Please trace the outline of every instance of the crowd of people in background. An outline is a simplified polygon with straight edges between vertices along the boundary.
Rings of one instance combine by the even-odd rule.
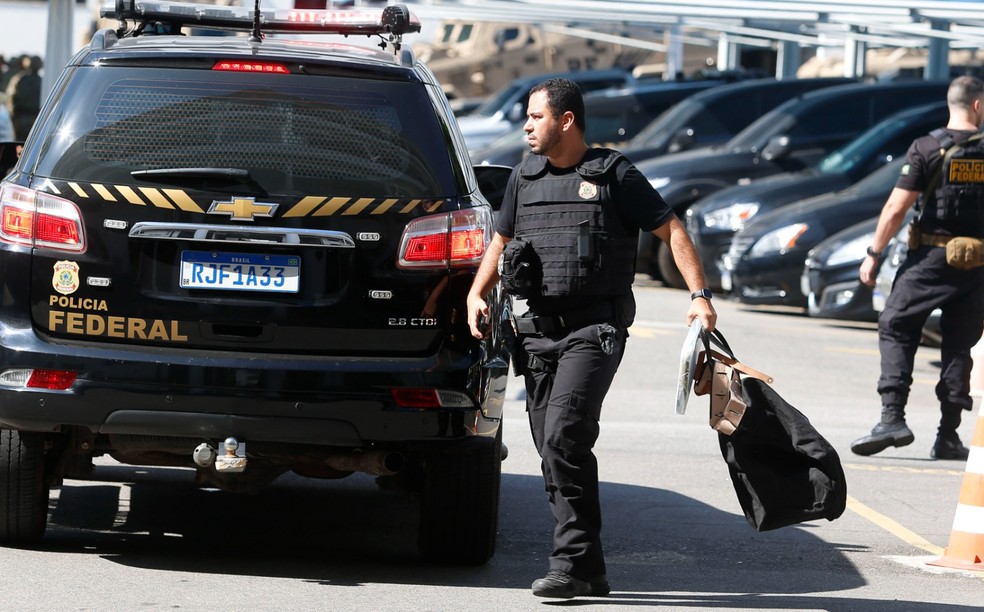
[[[43,66],[42,60],[39,56],[22,55],[8,59],[0,57],[0,111],[0,142],[9,141],[24,141],[40,110],[42,85],[40,72]]]

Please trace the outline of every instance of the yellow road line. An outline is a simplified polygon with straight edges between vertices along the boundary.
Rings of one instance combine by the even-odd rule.
[[[935,474],[955,476],[964,476],[965,470],[952,470],[940,468],[918,468],[902,466],[875,465],[863,464],[843,463],[843,468],[850,469],[868,471],[873,471],[894,472],[912,474]]]
[[[847,508],[872,523],[909,544],[933,555],[942,556],[944,549],[931,543],[921,536],[903,526],[897,522],[865,505],[849,495],[847,499]]]

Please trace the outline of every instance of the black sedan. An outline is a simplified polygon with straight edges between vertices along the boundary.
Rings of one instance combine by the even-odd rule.
[[[847,188],[894,158],[904,155],[912,140],[946,123],[948,115],[945,100],[899,112],[879,123],[843,147],[826,156],[820,163],[808,170],[784,173],[725,188],[700,200],[686,211],[687,228],[698,249],[710,288],[720,289],[720,260],[727,252],[734,235],[745,225],[768,212],[811,197]]]
[[[859,277],[859,268],[873,239],[877,221],[874,217],[839,232],[821,242],[809,252],[804,264],[801,280],[801,290],[807,297],[809,315],[815,317],[864,321],[874,321],[878,317],[872,303],[872,288],[862,283]]]
[[[724,258],[721,278],[723,287],[744,303],[800,306],[807,307],[807,296],[800,289],[800,277],[808,251],[825,238],[856,223],[878,216],[899,175],[905,157],[900,157],[847,189],[807,199],[772,211],[756,218],[737,234]]]

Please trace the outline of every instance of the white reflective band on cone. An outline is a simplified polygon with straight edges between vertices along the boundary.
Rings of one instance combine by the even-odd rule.
[[[984,474],[984,447],[975,446],[971,446],[969,450],[969,455],[967,461],[965,470],[967,473]]]
[[[953,524],[953,530],[967,533],[984,535],[984,507],[971,506],[964,504],[959,504],[957,508]]]

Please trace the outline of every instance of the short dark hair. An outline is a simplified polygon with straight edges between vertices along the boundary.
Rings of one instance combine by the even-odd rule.
[[[947,102],[949,106],[954,106],[964,108],[970,108],[975,100],[984,96],[984,81],[972,76],[964,75],[956,78],[951,82],[947,94]]]
[[[569,111],[573,113],[575,125],[583,132],[585,131],[585,114],[583,97],[579,87],[573,80],[562,78],[553,78],[540,83],[532,88],[530,92],[531,95],[540,91],[546,92],[548,108],[555,117],[559,117]]]

